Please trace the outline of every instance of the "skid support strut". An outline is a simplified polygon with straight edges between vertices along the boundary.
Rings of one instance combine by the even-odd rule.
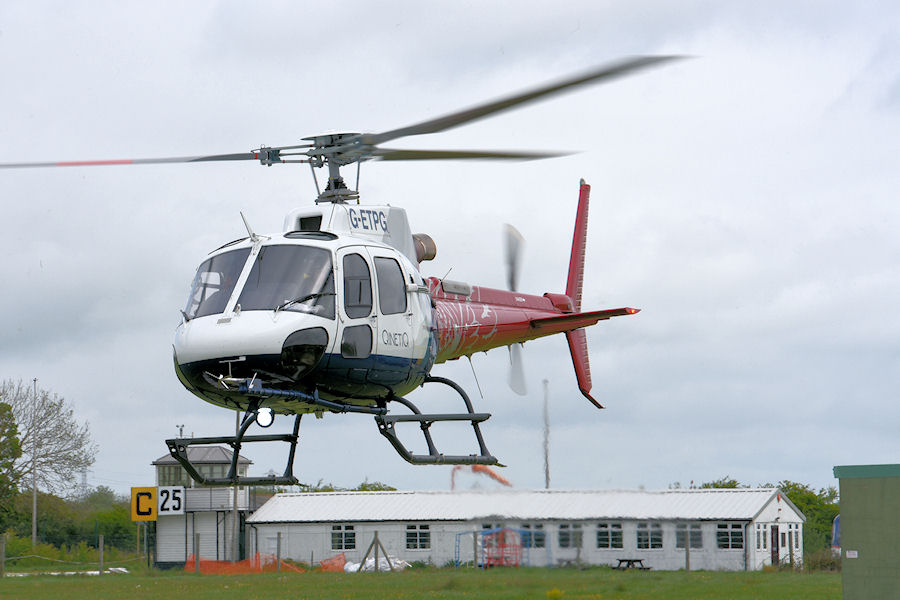
[[[301,415],[296,415],[291,434],[281,434],[245,435],[248,428],[255,420],[258,408],[258,404],[246,412],[236,436],[167,439],[166,442],[171,456],[176,459],[193,479],[201,485],[212,486],[257,485],[295,485],[299,482],[293,474],[293,465],[299,434]],[[238,462],[242,443],[282,441],[290,445],[287,461],[283,474],[260,477],[242,477],[238,475]],[[201,474],[193,464],[188,455],[188,451],[191,446],[212,445],[225,444],[231,446],[233,453],[231,463],[226,477],[208,477]]]
[[[469,465],[473,464],[494,465],[499,464],[499,460],[488,452],[479,425],[490,417],[490,413],[475,413],[470,400],[462,388],[451,380],[439,377],[427,377],[425,383],[441,383],[450,387],[460,395],[466,405],[467,413],[422,414],[415,404],[404,398],[393,398],[398,402],[409,408],[413,414],[407,415],[376,415],[375,419],[381,434],[386,437],[394,448],[404,459],[412,464],[452,464]],[[451,422],[453,421],[469,421],[472,425],[479,448],[479,454],[463,455],[445,455],[438,451],[431,436],[430,427],[437,422]],[[423,433],[428,449],[428,454],[414,454],[401,442],[395,431],[395,424],[404,422],[418,422]]]

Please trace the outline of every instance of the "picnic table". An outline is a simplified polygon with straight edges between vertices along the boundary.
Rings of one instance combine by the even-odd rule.
[[[649,570],[652,568],[643,565],[643,559],[637,558],[620,558],[617,565],[612,568],[622,570],[634,569],[645,570]]]

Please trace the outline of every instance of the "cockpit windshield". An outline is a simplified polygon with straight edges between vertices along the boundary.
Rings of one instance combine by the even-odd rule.
[[[238,300],[242,310],[282,310],[308,313],[331,319],[335,318],[335,293],[331,252],[322,248],[293,245],[268,245],[260,249]]]
[[[213,257],[207,260],[199,267],[193,282],[185,313],[186,318],[190,319],[215,314],[219,314],[224,311],[233,290],[250,252],[249,247],[224,253]]]

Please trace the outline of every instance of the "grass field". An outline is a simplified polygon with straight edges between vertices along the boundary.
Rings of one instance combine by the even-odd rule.
[[[841,598],[841,574],[774,572],[731,573],[713,572],[619,572],[604,567],[584,570],[523,568],[487,570],[417,569],[399,573],[376,573],[348,574],[319,572],[220,576],[165,572],[144,575],[66,576],[11,577],[0,580],[0,598],[7,600],[90,600],[118,598],[181,600],[257,599],[276,600],[326,599],[461,598],[616,599],[756,599],[775,598],[828,600]]]

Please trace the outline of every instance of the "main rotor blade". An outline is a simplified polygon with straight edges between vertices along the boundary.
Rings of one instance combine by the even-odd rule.
[[[570,153],[552,152],[521,152],[511,151],[429,150],[417,150],[395,149],[376,148],[370,153],[379,160],[389,161],[426,160],[481,159],[518,160],[530,160],[559,157],[568,155]]]
[[[260,160],[260,152],[254,151],[232,154],[228,154],[182,157],[145,158],[141,159],[122,159],[100,160],[41,162],[7,163],[0,163],[0,168],[61,167],[103,166],[120,165],[176,163],[205,162],[251,160]]]
[[[456,127],[520,105],[539,100],[564,91],[569,91],[580,86],[614,79],[651,66],[683,58],[679,56],[640,56],[626,59],[594,69],[573,77],[568,78],[531,90],[434,119],[381,133],[361,135],[361,140],[363,144],[376,145],[401,137],[434,133]]]

